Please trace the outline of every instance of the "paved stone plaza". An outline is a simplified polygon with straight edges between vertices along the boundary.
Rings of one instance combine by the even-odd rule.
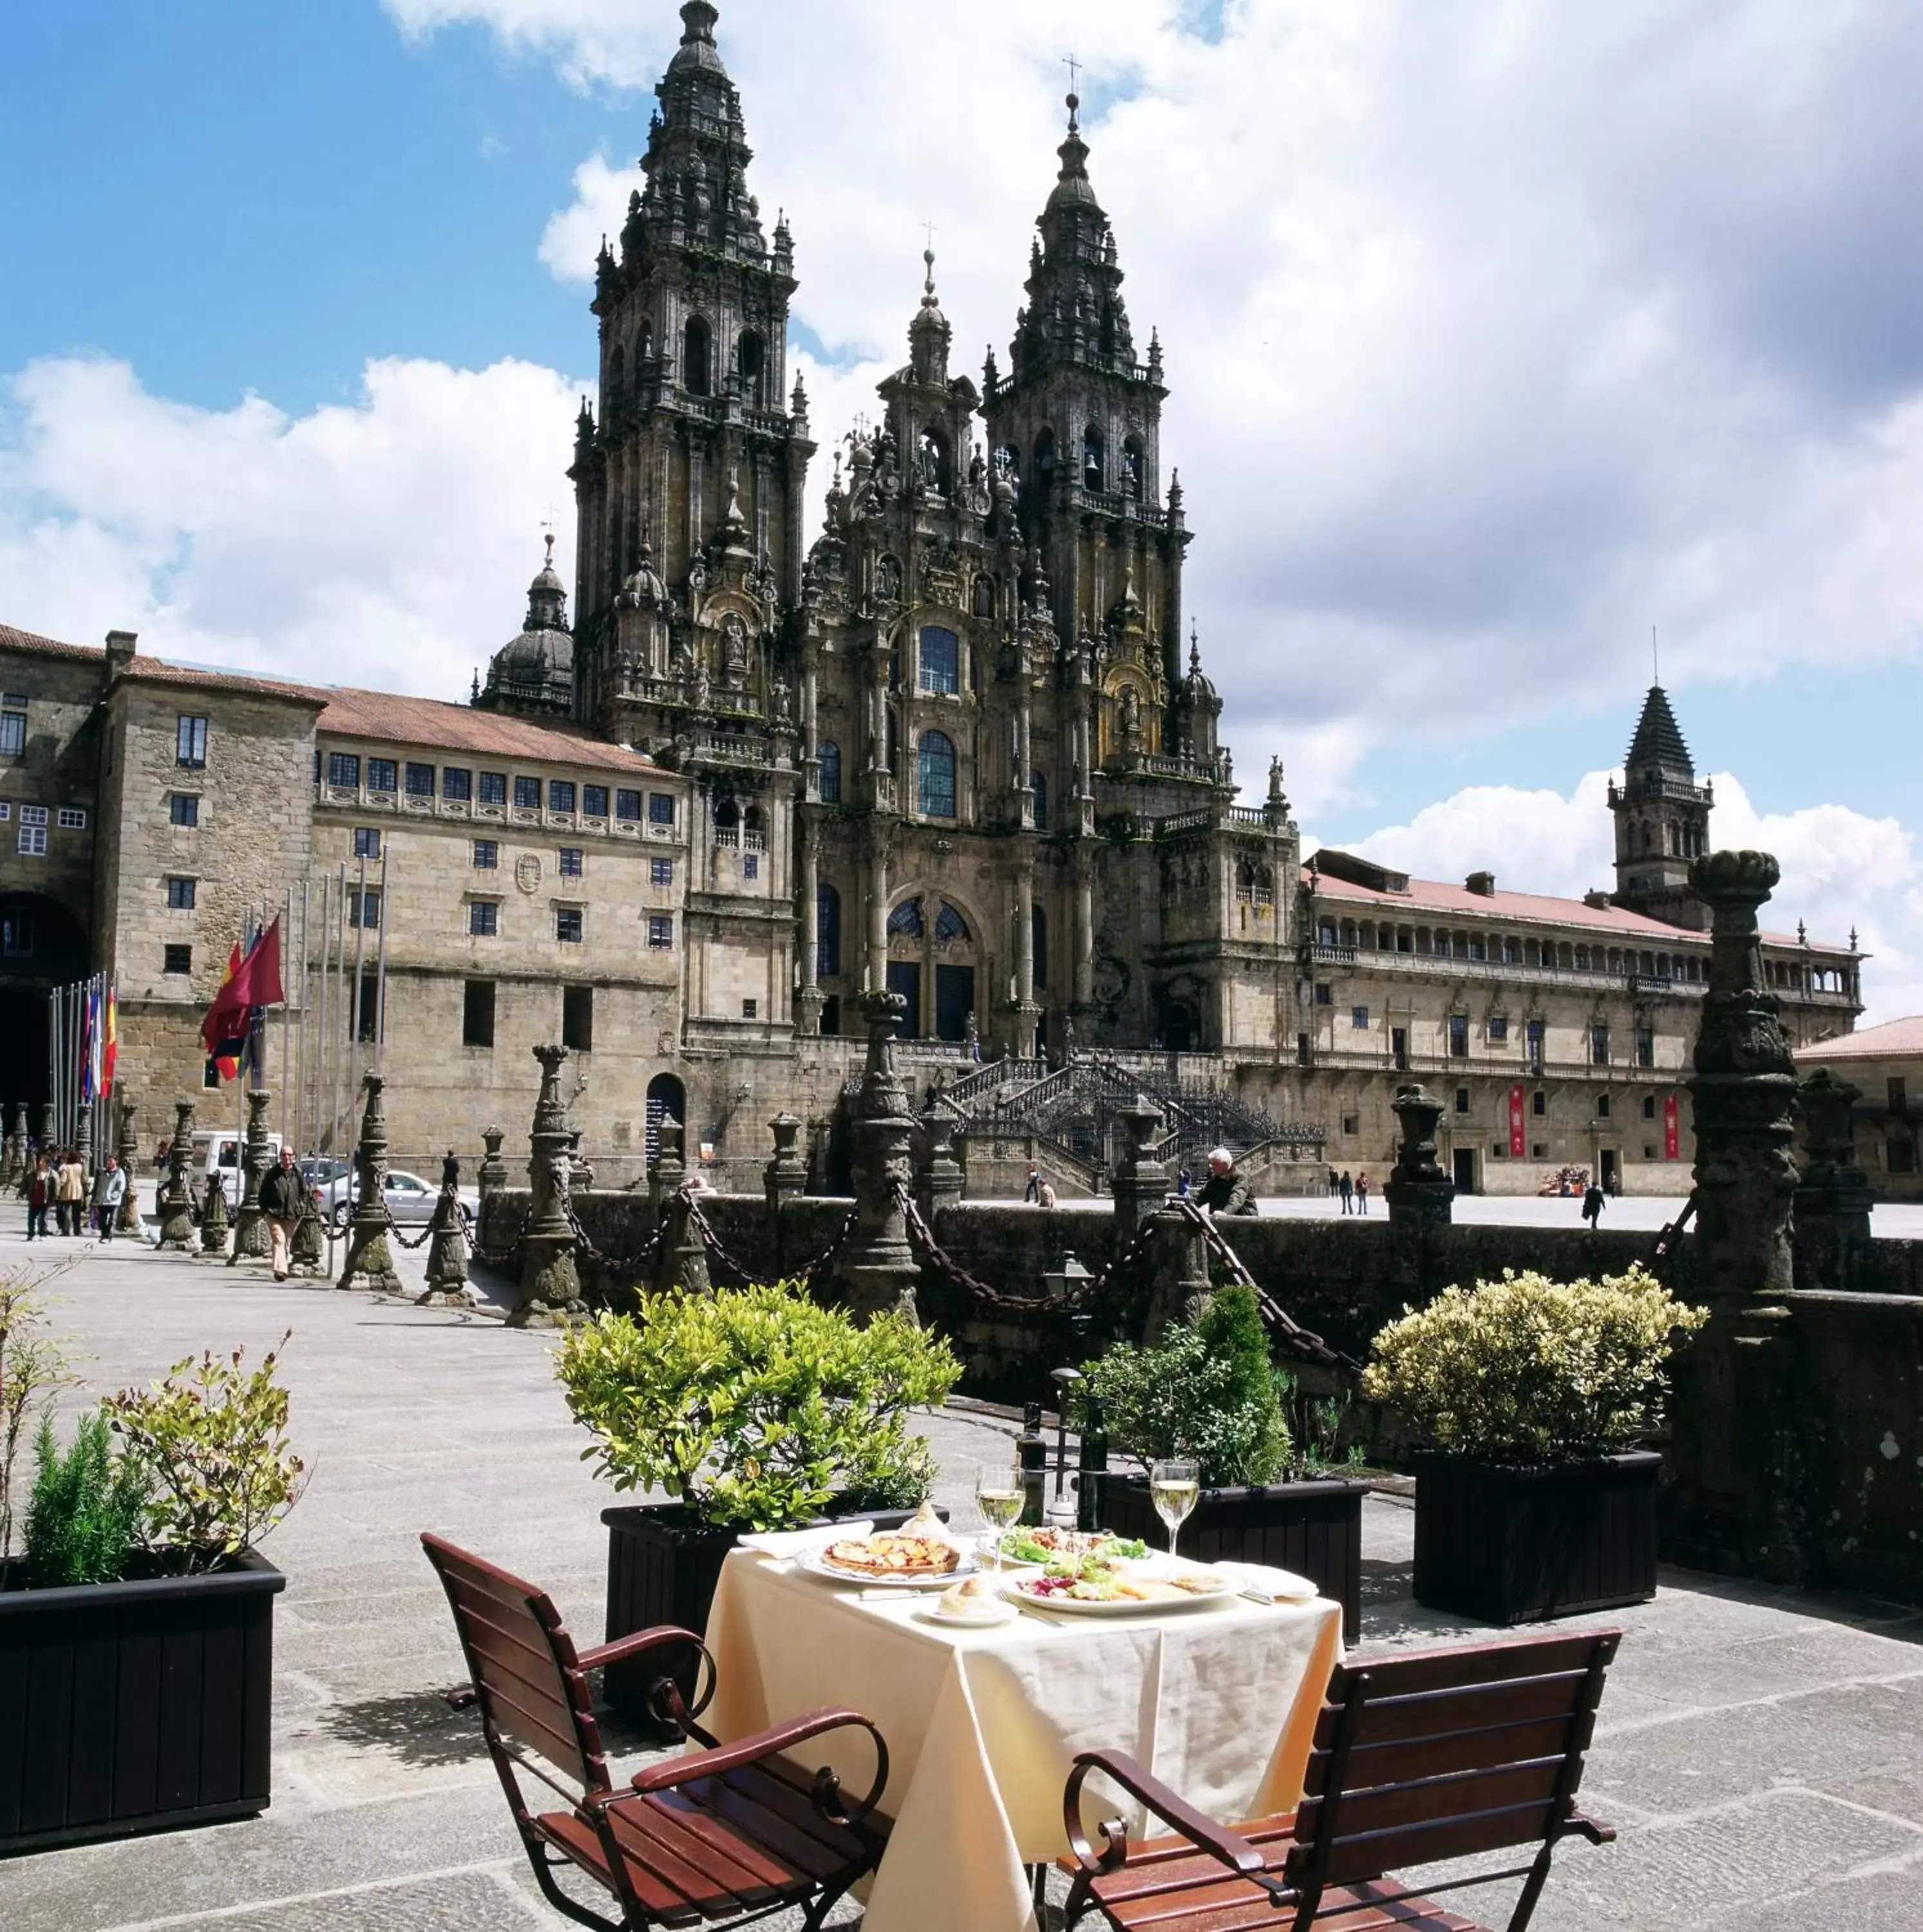
[[[233,1932],[373,1932],[562,1925],[534,1892],[471,1714],[452,1714],[436,1694],[462,1674],[446,1606],[414,1540],[431,1526],[549,1586],[576,1631],[599,1639],[605,1550],[597,1513],[611,1498],[578,1459],[583,1444],[545,1369],[548,1339],[474,1318],[302,1286],[127,1246],[86,1254],[57,1286],[57,1322],[78,1349],[89,1396],[154,1375],[190,1350],[244,1344],[252,1354],[294,1330],[285,1358],[297,1442],[314,1466],[308,1495],[266,1548],[290,1576],[277,1618],[275,1803],[260,1820],[0,1862],[0,1924],[9,1932],[85,1932],[203,1926]],[[1585,1804],[1622,1833],[1614,1848],[1568,1847],[1535,1922],[1541,1932],[1916,1931],[1923,1926],[1923,1612],[1873,1600],[1830,1599],[1669,1572],[1654,1604],[1622,1615],[1629,1634],[1605,1698]],[[1402,1502],[1372,1500],[1365,1528],[1370,1640],[1398,1644],[1490,1634],[1429,1616],[1408,1599],[1412,1517]],[[945,1499],[968,1520],[970,1461],[994,1442],[994,1424],[951,1412],[929,1424],[946,1468]],[[0,1262],[28,1255],[12,1227],[0,1235]]]

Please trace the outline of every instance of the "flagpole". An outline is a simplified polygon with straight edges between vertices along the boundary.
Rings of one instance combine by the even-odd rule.
[[[335,884],[334,986],[334,1012],[329,1042],[334,1062],[332,1137],[338,1157],[342,1112],[342,1079],[344,1071],[343,1044],[340,1039],[345,988],[343,980],[345,945],[345,898],[346,890],[346,867],[344,861],[338,866]]]
[[[374,1066],[377,1073],[382,1069],[386,1000],[387,935],[386,916],[388,908],[388,841],[382,839],[380,890]]]
[[[324,1145],[330,1154],[334,1150],[331,1128],[324,1129],[328,1088],[328,1026],[330,1002],[327,973],[327,952],[332,900],[331,883],[324,872],[321,876],[319,914],[320,944],[316,1000],[314,1112],[315,1146],[317,1151]]]
[[[280,1130],[284,1145],[290,1144],[288,1106],[291,1064],[290,1014],[284,977],[280,1034],[282,1068],[280,1084]],[[292,926],[291,886],[284,891],[284,905],[280,919],[283,938],[283,953],[284,960],[286,934]]]
[[[352,988],[348,1010],[350,1017],[349,1038],[351,1060],[350,1105],[352,1093],[358,1089],[362,1059],[360,1052],[364,959],[364,956],[367,872],[367,857],[363,853],[358,861],[353,918],[355,932]]]

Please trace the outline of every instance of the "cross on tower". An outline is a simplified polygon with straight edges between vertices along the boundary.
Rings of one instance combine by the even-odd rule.
[[[1063,62],[1070,70],[1071,92],[1078,93],[1078,75],[1080,64],[1076,56],[1072,53],[1063,58]]]

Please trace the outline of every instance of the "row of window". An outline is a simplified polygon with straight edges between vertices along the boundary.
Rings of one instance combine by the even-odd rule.
[[[956,754],[952,742],[945,733],[934,730],[923,734],[918,743],[918,772],[920,808],[926,816],[955,816]],[[843,802],[842,754],[835,740],[820,740],[816,746],[818,794],[823,804],[838,805]],[[1029,784],[1034,800],[1034,824],[1039,830],[1048,829],[1048,789],[1046,775],[1038,769],[1029,772]]]
[[[472,899],[468,904],[470,936],[478,938],[495,938],[500,935],[501,902],[494,899]],[[573,906],[558,906],[554,908],[554,937],[558,944],[580,944],[584,941],[584,909]],[[653,914],[646,917],[647,946],[650,950],[671,950],[674,945],[674,921],[671,914]]]
[[[1448,1054],[1451,1058],[1467,1058],[1471,1051],[1471,1022],[1468,1016],[1454,1013],[1448,1018]],[[1589,1063],[1604,1066],[1611,1064],[1611,1028],[1600,1022],[1588,1028]],[[1527,1056],[1532,1063],[1540,1063],[1546,1056],[1546,1023],[1538,1019],[1526,1022]],[[1655,1031],[1653,1028],[1643,1026],[1635,1028],[1635,1064],[1646,1067],[1654,1065]],[[1506,1045],[1510,1035],[1508,1017],[1494,1015],[1486,1022],[1486,1037],[1491,1045]],[[1359,1004],[1352,1006],[1352,1030],[1366,1032],[1371,1028],[1371,1009]],[[1407,1028],[1390,1028],[1392,1049],[1400,1062],[1408,1053]],[[1323,1006],[1333,1005],[1333,987],[1328,982],[1316,983],[1315,1004]]]
[[[22,804],[18,808],[19,824],[16,850],[22,856],[40,856],[47,855],[50,817],[60,830],[85,830],[88,821],[86,809],[76,807],[52,808],[40,805]],[[0,824],[11,818],[14,808],[10,801],[0,801]]]
[[[1634,974],[1645,976],[1699,983],[1707,974],[1707,961],[1693,956],[1533,938],[1376,922],[1324,919],[1318,923],[1318,938],[1320,945],[1490,962],[1556,970]]]
[[[326,754],[326,782],[330,788],[358,790],[364,763],[369,793],[429,798],[439,795],[446,802],[506,806],[512,786],[512,802],[516,809],[539,810],[543,802],[543,782],[536,777],[456,766],[436,767],[434,764],[336,752]],[[546,808],[552,814],[572,816],[578,808],[584,816],[628,823],[646,822],[671,826],[676,821],[676,799],[670,793],[646,793],[638,790],[553,778],[546,782]],[[315,754],[315,782],[321,782],[323,754]]]
[[[1084,426],[1082,442],[1082,481],[1084,488],[1098,493],[1111,488],[1111,476],[1106,440],[1100,428],[1091,422]],[[1144,451],[1138,438],[1132,434],[1125,438],[1114,486],[1124,495],[1137,501],[1142,497]],[[1045,489],[1052,481],[1057,466],[1056,444],[1052,430],[1045,428],[1037,437],[1034,457],[1035,481]],[[1021,452],[1010,444],[997,452],[998,466],[1017,482],[1021,475]],[[1112,323],[1105,314],[1102,333],[1105,353],[1112,352]]]

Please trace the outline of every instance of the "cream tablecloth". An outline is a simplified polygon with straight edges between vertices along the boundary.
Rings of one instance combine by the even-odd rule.
[[[1065,1780],[1077,1752],[1101,1746],[1127,1751],[1208,1814],[1229,1820],[1291,1808],[1298,1801],[1320,1695],[1341,1652],[1340,1606],[1325,1600],[1271,1608],[1246,1600],[1102,1621],[1030,1616],[988,1629],[958,1629],[924,1621],[913,1598],[847,1589],[756,1551],[738,1550],[725,1564],[707,1630],[721,1687],[706,1723],[724,1742],[824,1706],[847,1705],[874,1718],[888,1742],[892,1772],[882,1806],[896,1820],[890,1846],[872,1884],[865,1932],[1019,1932],[1034,1923],[1024,1866],[1066,1852],[1060,1805]],[[868,1788],[874,1759],[865,1733],[811,1742],[856,1794]]]

